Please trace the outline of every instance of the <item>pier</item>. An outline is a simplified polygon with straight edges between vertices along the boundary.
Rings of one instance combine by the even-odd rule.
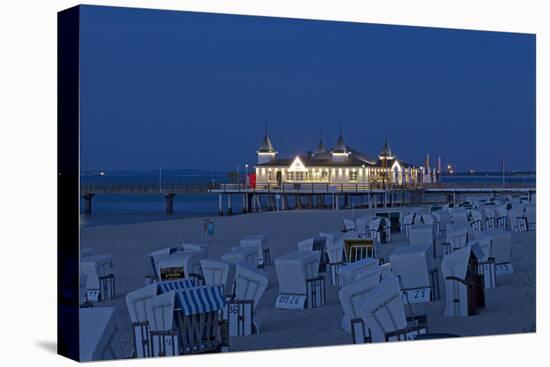
[[[142,194],[161,195],[166,201],[165,209],[167,213],[174,213],[174,198],[178,195],[186,195],[200,193],[218,195],[218,215],[233,215],[240,208],[242,213],[265,211],[305,209],[325,209],[336,210],[344,208],[381,208],[440,203],[457,202],[466,197],[476,195],[494,196],[501,195],[517,195],[531,197],[536,191],[536,183],[444,183],[413,185],[353,184],[302,183],[287,183],[279,185],[260,184],[252,187],[241,184],[229,184],[211,183],[207,184],[179,184],[158,186],[153,184],[91,184],[81,185],[81,194],[84,200],[84,214],[92,214],[92,201],[95,196],[103,194]]]

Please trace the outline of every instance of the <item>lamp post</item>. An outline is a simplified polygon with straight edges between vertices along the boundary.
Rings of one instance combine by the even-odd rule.
[[[245,164],[245,188],[247,191],[248,187],[248,164]]]

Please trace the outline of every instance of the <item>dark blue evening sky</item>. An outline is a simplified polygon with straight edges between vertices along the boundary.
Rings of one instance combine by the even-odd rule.
[[[403,160],[416,164],[422,164],[426,153],[454,164],[457,169],[497,170],[503,152],[508,170],[535,170],[535,35],[256,17],[83,6],[81,20],[81,166],[85,169],[113,169],[196,168],[225,171],[256,162],[255,152],[261,142],[267,118],[273,143],[281,156],[289,156],[315,149],[319,139],[319,128],[323,129],[326,146],[335,144],[341,119],[347,144],[374,157],[381,149],[386,129],[393,151]]]

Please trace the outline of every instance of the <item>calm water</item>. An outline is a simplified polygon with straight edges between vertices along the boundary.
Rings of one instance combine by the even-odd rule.
[[[214,194],[193,194],[177,195],[174,199],[174,214],[165,213],[165,200],[161,194],[98,194],[93,199],[93,209],[91,215],[85,215],[81,213],[81,226],[116,225],[201,216],[216,216],[218,209],[218,196]],[[152,174],[104,176],[81,176],[82,184],[90,183],[119,184],[133,183],[146,184],[159,184],[158,174]],[[226,175],[205,175],[163,174],[162,184],[227,182]],[[444,176],[442,182],[502,183],[502,176]],[[506,178],[506,182],[535,182],[535,176],[511,176]],[[242,206],[234,196],[233,207],[234,213],[238,213]],[[81,199],[81,211],[84,205]],[[227,204],[225,199],[223,205]]]

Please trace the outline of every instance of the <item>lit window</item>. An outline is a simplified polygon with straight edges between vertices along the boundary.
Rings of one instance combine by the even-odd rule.
[[[352,171],[351,173],[350,171],[349,178],[350,176],[350,181],[355,182],[357,181],[358,177],[358,173],[356,171]]]

